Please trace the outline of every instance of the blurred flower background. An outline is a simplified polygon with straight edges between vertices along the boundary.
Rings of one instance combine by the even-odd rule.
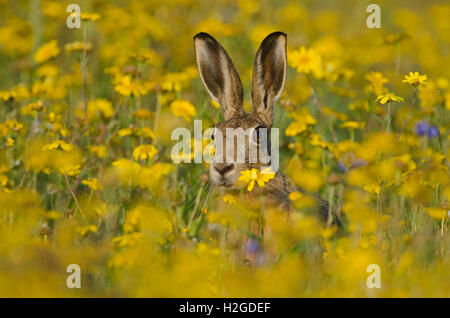
[[[259,1],[253,0],[77,1],[81,8],[81,29],[66,27],[67,5],[76,1],[0,1],[0,296],[115,297],[226,297],[231,296],[300,297],[450,297],[449,215],[450,207],[449,149],[450,89],[449,27],[450,7],[447,1],[377,1],[381,8],[381,29],[369,29],[366,25],[368,1]],[[211,33],[227,49],[244,83],[246,110],[251,107],[250,90],[253,58],[260,43],[271,31],[282,31],[288,34],[288,70],[285,88],[276,109],[275,127],[280,127],[281,169],[297,184],[326,198],[345,219],[343,230],[321,225],[308,212],[309,201],[299,193],[289,195],[297,210],[289,213],[267,205],[263,194],[259,200],[249,200],[248,193],[264,187],[266,183],[248,173],[249,186],[236,193],[220,193],[204,177],[206,166],[201,164],[174,164],[171,160],[171,131],[178,126],[193,129],[192,119],[202,119],[204,130],[222,120],[218,105],[211,101],[198,76],[193,48],[193,36],[200,31]],[[66,288],[66,266],[77,263],[81,269],[81,289]],[[381,265],[381,289],[368,289],[366,268],[371,264]]]

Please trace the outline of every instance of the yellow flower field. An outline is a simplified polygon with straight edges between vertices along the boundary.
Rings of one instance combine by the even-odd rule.
[[[450,186],[449,163],[450,137],[450,4],[440,1],[377,1],[381,9],[381,28],[368,28],[365,1],[177,0],[146,1],[80,0],[80,28],[69,28],[67,6],[75,1],[37,0],[0,2],[0,297],[450,297]],[[210,98],[199,76],[192,37],[201,32],[208,32],[225,47],[241,77],[244,90],[244,109],[250,110],[253,60],[263,38],[277,30],[287,34],[287,75],[284,89],[275,107],[274,127],[279,128],[280,170],[298,186],[327,200],[332,210],[342,218],[342,227],[320,223],[311,213],[311,198],[298,191],[288,194],[295,210],[288,210],[269,204],[264,192],[276,174],[251,169],[240,172],[240,190],[222,191],[208,180],[208,163],[173,163],[171,131],[182,126],[194,132],[194,120],[202,120],[203,131],[224,120],[219,105]],[[69,264],[80,266],[81,288],[68,288]],[[374,263],[380,271],[381,288],[371,288],[368,280]],[[193,159],[197,150],[210,142],[192,140],[193,153],[178,153],[179,158]]]

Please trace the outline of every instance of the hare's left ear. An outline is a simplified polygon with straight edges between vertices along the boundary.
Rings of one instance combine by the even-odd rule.
[[[281,32],[274,32],[266,37],[261,44],[256,54],[253,69],[252,92],[252,98],[253,106],[252,111],[267,127],[271,127],[273,122],[274,104],[281,94],[285,82],[287,61],[286,52],[287,35]]]

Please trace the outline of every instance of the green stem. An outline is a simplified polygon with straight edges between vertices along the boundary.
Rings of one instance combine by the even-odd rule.
[[[87,105],[85,88],[86,76],[86,50],[87,30],[87,25],[83,23],[83,50],[82,61],[80,66],[81,72],[81,94],[82,100],[84,104],[84,116],[83,121],[87,126]]]
[[[78,209],[81,214],[82,212],[82,211],[80,207],[79,203],[73,190],[68,179],[68,177],[66,173],[64,173],[65,180],[68,187],[75,202]]]
[[[391,127],[389,126],[391,126],[390,111],[391,106],[391,102],[388,102],[386,117],[386,133],[389,134],[390,134]]]
[[[410,111],[407,117],[403,122],[403,124],[400,131],[399,135],[397,137],[396,141],[398,142],[408,121],[411,117],[413,115],[413,111],[416,100],[416,86],[414,86],[413,90],[413,94],[410,109]]]

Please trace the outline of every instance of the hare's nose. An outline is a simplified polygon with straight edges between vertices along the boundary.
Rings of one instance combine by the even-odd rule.
[[[214,167],[217,172],[223,176],[234,168],[234,164],[229,164],[231,165],[215,165]]]

